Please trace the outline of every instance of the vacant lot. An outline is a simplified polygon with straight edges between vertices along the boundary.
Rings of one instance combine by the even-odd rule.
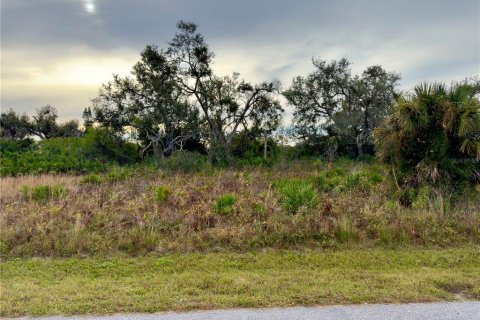
[[[480,193],[473,188],[468,192],[458,195],[426,187],[415,193],[397,191],[385,168],[377,164],[346,161],[337,162],[329,169],[327,164],[317,161],[299,161],[280,164],[270,168],[204,170],[194,173],[176,173],[139,168],[135,169],[116,169],[104,175],[74,176],[60,176],[50,175],[2,179],[0,252],[4,258],[25,257],[62,257],[121,254],[132,255],[151,253],[207,252],[229,250],[246,251],[264,248],[288,249],[297,248],[344,248],[352,246],[396,246],[409,245],[442,247],[480,243]]]
[[[146,168],[115,168],[106,174],[78,176],[50,175],[3,178],[1,200],[1,289],[2,293],[1,316],[30,315],[102,313],[219,308],[384,302],[430,301],[480,298],[480,193],[473,188],[461,195],[425,187],[414,193],[399,193],[383,167],[375,163],[340,161],[331,166],[323,162],[310,160],[281,163],[270,168],[218,169],[207,168],[191,173],[177,173]]]

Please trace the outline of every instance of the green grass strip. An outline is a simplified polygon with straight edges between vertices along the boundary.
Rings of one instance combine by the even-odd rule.
[[[419,250],[415,249],[381,250],[358,249],[334,252],[296,251],[277,251],[262,253],[220,253],[192,254],[127,258],[120,257],[77,259],[15,259],[0,263],[1,277],[1,297],[0,312],[1,316],[76,314],[106,314],[120,312],[151,312],[167,310],[180,310],[247,307],[373,303],[388,303],[466,299],[480,299],[480,250],[477,246],[444,250]]]

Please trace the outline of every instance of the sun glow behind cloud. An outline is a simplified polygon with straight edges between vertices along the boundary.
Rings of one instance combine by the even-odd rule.
[[[80,57],[70,56],[60,60],[40,58],[36,59],[17,52],[7,52],[3,57],[6,68],[2,68],[2,97],[6,94],[14,99],[15,103],[10,103],[10,100],[2,98],[2,108],[14,107],[19,111],[30,113],[36,108],[44,104],[50,104],[62,110],[62,116],[67,116],[71,113],[78,115],[84,107],[90,105],[90,99],[95,98],[101,85],[112,80],[112,74],[118,74],[124,76],[128,75],[133,65],[138,58],[138,53],[127,51],[115,51],[107,54],[96,52],[84,52]]]
[[[96,7],[95,0],[83,0],[83,3],[85,11],[90,14],[95,14],[96,12]]]
[[[388,1],[364,0],[361,4],[347,0],[302,1],[298,3],[274,0],[253,1],[179,0],[93,0],[2,0],[1,107],[32,113],[35,108],[48,103],[58,108],[60,115],[78,116],[96,95],[100,85],[112,79],[112,74],[126,75],[140,58],[139,53],[146,44],[157,44],[162,49],[175,33],[175,24],[178,18],[196,22],[216,55],[214,69],[219,75],[225,75],[237,70],[250,83],[278,78],[282,81],[284,90],[291,84],[292,78],[312,71],[311,56],[331,60],[346,56],[352,61],[352,73],[358,74],[371,64],[380,64],[388,70],[402,73],[402,90],[407,90],[420,81],[433,80],[449,82],[478,72],[480,67],[479,0],[466,0],[453,4],[447,0],[403,1]],[[255,4],[258,10],[251,12],[248,4]],[[451,48],[456,48],[455,54],[451,55]],[[342,24],[338,24],[338,17],[342,17]],[[279,10],[270,10],[273,4]]]
[[[127,59],[107,57],[101,57],[91,58],[85,57],[81,58],[63,61],[53,66],[46,72],[31,73],[32,78],[32,82],[43,85],[74,85],[99,87],[101,83],[111,80],[113,73],[123,74],[127,74],[131,68],[132,62]]]

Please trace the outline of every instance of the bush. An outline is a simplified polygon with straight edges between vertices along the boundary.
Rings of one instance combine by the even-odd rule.
[[[99,172],[105,171],[109,165],[116,163],[121,164],[131,163],[137,160],[137,151],[138,147],[132,143],[126,142],[102,129],[90,129],[83,138],[72,137],[70,138],[60,138],[44,139],[37,143],[32,140],[27,139],[19,141],[8,141],[1,138],[0,145],[0,175],[5,176],[23,174],[58,173]]]
[[[361,180],[361,175],[358,173],[352,173],[344,178],[344,185],[346,189],[351,190],[355,188],[360,184]]]
[[[160,161],[159,167],[167,171],[176,171],[185,173],[198,172],[208,168],[208,162],[206,156],[203,155],[197,152],[177,151],[170,156]]]
[[[375,130],[374,136],[378,157],[397,172],[399,186],[405,189],[418,187],[425,183],[432,185],[466,185],[462,182],[473,182],[480,179],[480,172],[478,168],[478,161],[480,157],[480,102],[478,98],[478,86],[467,84],[458,84],[448,88],[441,84],[423,84],[416,87],[414,94],[398,100],[396,104],[382,125]]]
[[[98,185],[102,183],[102,179],[99,175],[95,174],[89,174],[87,175],[82,177],[80,181],[80,184],[91,184]]]
[[[384,179],[385,178],[381,175],[377,173],[372,173],[372,174],[368,176],[368,181],[372,184],[376,184],[381,183]]]
[[[399,190],[399,197],[400,204],[401,204],[406,207],[411,207],[417,197],[417,190],[414,188],[406,188]]]
[[[346,169],[342,168],[335,168],[327,170],[324,173],[326,177],[340,177],[346,175],[347,171]]]
[[[90,128],[82,139],[82,153],[86,158],[93,159],[103,162],[115,162],[121,165],[133,163],[138,159],[138,145],[126,141],[110,132],[106,129],[100,128]]]
[[[164,185],[159,185],[155,190],[155,200],[158,202],[165,202],[169,197],[171,195],[172,191],[168,186]]]
[[[312,208],[316,206],[318,202],[317,195],[315,191],[312,183],[304,180],[298,179],[281,180],[275,184],[276,189],[279,195],[279,200],[281,204],[285,209],[288,213],[295,214],[298,212],[301,207]]]
[[[341,180],[340,177],[335,176],[333,177],[328,177],[324,174],[319,174],[314,180],[315,185],[319,190],[324,191],[330,191],[334,189],[338,186]]]
[[[67,190],[61,185],[41,185],[32,187],[23,185],[20,192],[23,198],[30,200],[38,201],[42,201],[52,199],[58,199],[65,196],[67,194]]]
[[[132,174],[132,170],[131,170],[127,168],[114,166],[105,176],[106,180],[110,182],[114,182],[123,181],[127,180]]]
[[[267,159],[264,158],[264,138],[250,137],[243,133],[239,133],[234,136],[230,150],[231,154],[237,159],[240,165],[259,166],[271,166],[279,158],[281,150],[275,141],[270,138],[267,141]]]
[[[89,172],[96,172],[105,170],[107,163],[103,163],[86,157],[82,150],[82,138],[55,138],[40,141],[35,149],[9,155],[7,159],[7,166],[2,167],[2,175],[30,174],[47,173]]]
[[[236,202],[236,198],[234,195],[230,194],[226,194],[217,198],[214,204],[213,209],[215,213],[222,215],[228,215],[232,213]]]
[[[317,188],[322,191],[330,191],[334,189],[340,185],[342,181],[342,177],[346,174],[346,170],[342,168],[333,168],[335,169],[330,169],[320,173],[317,177],[314,178],[314,183]]]
[[[36,148],[36,144],[34,140],[29,138],[20,140],[16,140],[10,139],[0,138],[0,155],[5,155],[9,153],[19,153],[24,152],[35,149]]]

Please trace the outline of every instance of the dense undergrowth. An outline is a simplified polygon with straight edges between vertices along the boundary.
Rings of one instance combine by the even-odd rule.
[[[401,245],[444,246],[480,243],[480,189],[468,188],[461,192],[448,191],[425,186],[416,192],[398,192],[384,168],[375,162],[338,161],[331,166],[321,161],[301,160],[279,163],[269,168],[215,169],[208,167],[193,173],[172,172],[149,167],[123,168],[117,167],[104,174],[80,176],[64,175],[45,175],[2,178],[0,255],[5,258],[43,256],[82,256],[126,254],[133,255],[152,253],[236,250],[244,251],[268,248],[321,248],[359,246],[394,246]]]
[[[105,130],[96,129],[88,131],[83,137],[56,138],[46,139],[37,142],[32,139],[17,140],[0,138],[0,176],[13,176],[29,174],[62,173],[103,172],[107,171],[112,164],[132,164],[138,159],[138,146],[111,135]]]

